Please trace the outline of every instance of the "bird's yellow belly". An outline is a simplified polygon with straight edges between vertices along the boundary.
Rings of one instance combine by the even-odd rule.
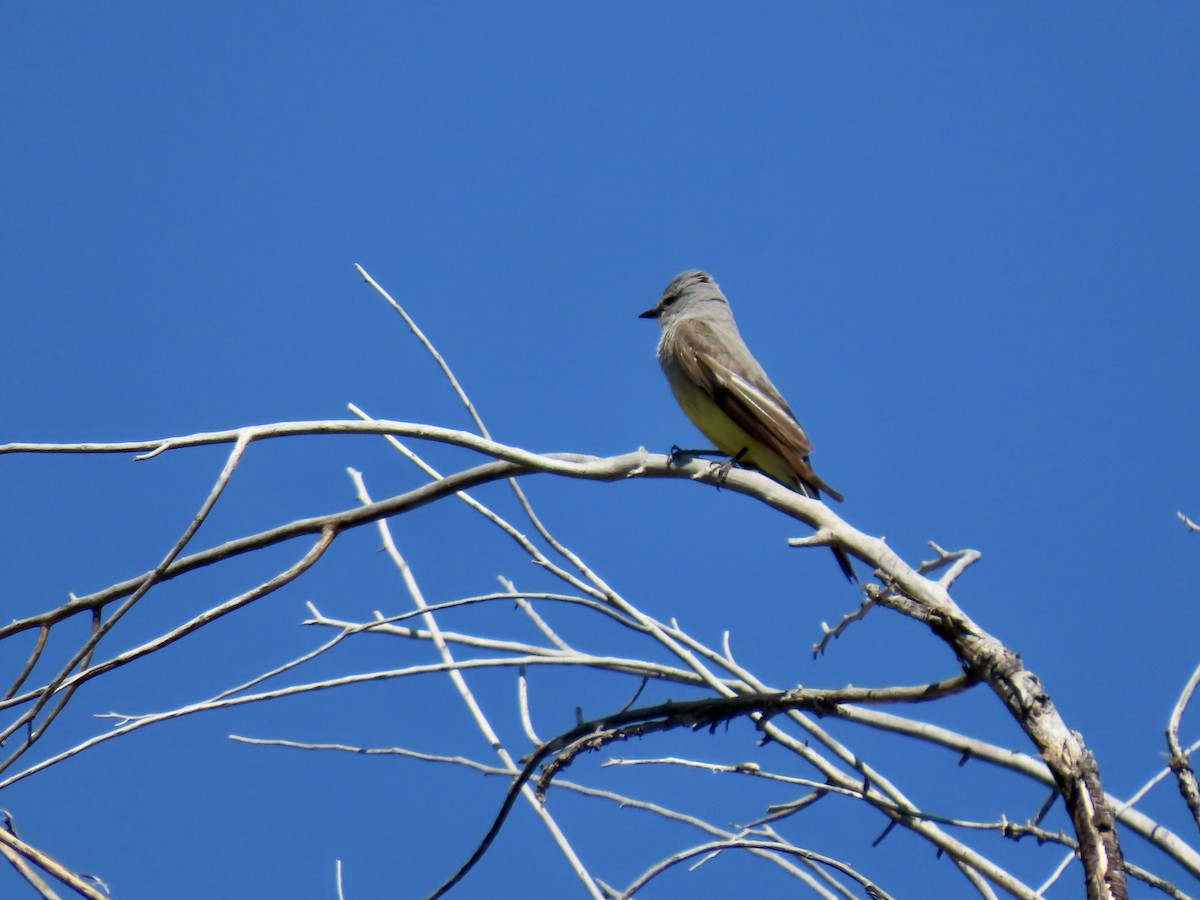
[[[794,485],[797,481],[796,475],[783,458],[747,432],[722,410],[718,404],[702,389],[687,381],[678,385],[672,380],[672,388],[678,403],[692,423],[723,453],[733,456],[745,450],[740,459],[742,463],[758,469],[786,485]]]

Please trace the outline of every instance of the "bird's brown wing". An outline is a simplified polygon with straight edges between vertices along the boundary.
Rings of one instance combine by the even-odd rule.
[[[812,493],[822,489],[833,499],[841,501],[843,496],[824,482],[813,470],[808,460],[812,445],[787,403],[766,378],[749,378],[731,369],[713,329],[704,322],[691,322],[687,328],[676,329],[674,356],[690,380],[702,387],[726,414],[748,433],[779,455]]]

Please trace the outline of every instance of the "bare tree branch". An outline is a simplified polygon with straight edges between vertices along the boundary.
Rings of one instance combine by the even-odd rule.
[[[869,897],[879,900],[890,900],[891,895],[842,861],[786,844],[780,844],[770,841],[743,840],[707,843],[676,854],[656,865],[633,882],[620,896],[624,898],[631,898],[651,880],[674,865],[699,855],[735,849],[756,849],[795,855],[831,867],[853,879],[865,888]]]
[[[1178,736],[1179,727],[1183,714],[1190,702],[1197,686],[1200,682],[1200,665],[1192,673],[1172,711],[1166,731],[1166,737],[1169,753],[1169,768],[1176,776],[1180,793],[1184,799],[1198,827],[1200,827],[1200,789],[1189,755],[1181,747]]]
[[[833,546],[872,566],[879,584],[866,584],[862,605],[824,633],[816,654],[878,604],[919,622],[952,651],[965,673],[935,684],[906,687],[777,690],[763,683],[733,654],[728,630],[715,650],[671,620],[662,623],[635,606],[544,525],[519,483],[533,473],[605,482],[630,478],[684,478],[714,485],[719,478],[704,459],[633,452],[605,458],[566,453],[539,454],[492,441],[475,407],[446,362],[403,309],[359,267],[361,275],[392,304],[437,363],[480,433],[369,418],[355,406],[350,409],[366,421],[290,422],[136,442],[1,445],[0,453],[127,453],[147,461],[171,450],[230,443],[230,455],[200,509],[159,563],[140,575],[0,627],[0,641],[35,631],[0,709],[13,711],[2,736],[26,732],[2,766],[12,770],[86,682],[160,651],[292,582],[319,561],[342,533],[374,522],[416,608],[355,623],[323,615],[312,601],[306,626],[335,629],[310,650],[209,698],[164,713],[115,715],[116,728],[10,772],[0,789],[133,730],[184,716],[389,679],[434,674],[450,678],[482,735],[496,749],[501,765],[486,770],[513,780],[489,834],[439,893],[454,883],[483,855],[519,795],[527,798],[593,898],[612,890],[587,870],[538,797],[578,755],[635,736],[678,730],[700,730],[740,718],[799,765],[811,765],[815,778],[764,770],[758,762],[715,764],[720,771],[806,789],[802,798],[769,805],[761,819],[737,830],[721,829],[680,811],[661,809],[658,814],[703,829],[713,842],[667,856],[632,884],[630,892],[682,860],[743,848],[801,877],[822,896],[849,896],[848,886],[821,866],[830,866],[882,898],[882,889],[835,861],[794,845],[773,830],[824,796],[864,804],[883,818],[885,835],[898,824],[948,856],[978,894],[1035,898],[1069,866],[1073,852],[1041,889],[1032,888],[952,834],[990,832],[1012,841],[1026,837],[1079,850],[1089,898],[1126,898],[1125,872],[1171,896],[1183,896],[1167,880],[1124,861],[1115,826],[1118,821],[1198,876],[1200,857],[1178,837],[1132,806],[1157,779],[1124,804],[1104,794],[1097,765],[1081,736],[1069,730],[1040,681],[1018,656],[972,621],[952,600],[948,591],[980,555],[974,550],[948,551],[931,542],[936,557],[912,568],[879,539],[854,528],[822,503],[806,498],[752,471],[734,469],[720,476],[721,487],[759,500],[813,529],[792,546]],[[356,472],[362,505],[287,523],[184,556],[184,552],[254,443],[301,435],[380,435],[421,470],[426,482],[382,501],[372,501]],[[1020,824],[1003,815],[936,814],[906,794],[865,754],[826,727],[845,721],[937,745],[1052,786],[1071,818],[1074,840],[1041,824],[1049,804]],[[385,520],[452,496],[459,499],[506,535],[564,590],[524,592],[502,577],[503,592],[427,603]],[[129,648],[110,651],[111,635],[129,610],[156,585],[213,564],[297,538],[313,539],[299,559],[272,578]],[[638,688],[618,713],[589,720],[539,744],[527,673],[561,666],[592,669],[614,679],[621,699]],[[938,699],[981,683],[997,695],[1033,744],[1036,755],[1018,753],[873,706]],[[439,662],[266,688],[350,640],[428,641]],[[516,688],[511,717],[536,748],[522,768],[507,749],[464,674],[510,672]],[[1200,824],[1200,797],[1189,755],[1178,738],[1179,725],[1200,677],[1198,668],[1176,703],[1167,731],[1170,764],[1194,818]],[[516,605],[525,634],[518,639],[443,627],[462,611],[499,600]],[[621,634],[649,651],[604,655],[582,652],[557,613],[566,608]],[[506,479],[533,529],[528,534],[469,494],[469,490]],[[488,457],[444,476],[400,439],[440,444]],[[41,852],[0,834],[0,850],[36,890],[50,891],[34,869],[47,870]],[[60,659],[46,657],[55,625],[84,615],[88,633]],[[706,691],[708,696],[631,708],[645,686]],[[417,758],[480,766],[472,760],[399,751]],[[527,783],[544,762],[536,793]],[[694,765],[681,757],[663,757],[674,766]],[[620,798],[621,802],[652,810],[643,800]],[[596,796],[618,797],[581,786],[571,787]],[[1178,514],[1191,531],[1200,526]]]
[[[922,685],[915,688],[845,689],[838,691],[813,691],[802,689],[767,696],[754,694],[745,696],[712,698],[688,702],[670,702],[652,707],[627,710],[585,722],[541,745],[531,754],[507,793],[505,800],[487,833],[467,861],[430,896],[430,900],[441,897],[463,878],[484,855],[500,831],[519,793],[523,792],[533,774],[547,757],[557,754],[558,758],[539,778],[537,794],[540,799],[556,773],[571,762],[580,751],[598,749],[613,741],[678,728],[691,730],[706,729],[753,711],[768,717],[788,710],[801,709],[823,712],[842,702],[911,702],[958,692],[969,686],[967,679],[958,678],[938,685]]]

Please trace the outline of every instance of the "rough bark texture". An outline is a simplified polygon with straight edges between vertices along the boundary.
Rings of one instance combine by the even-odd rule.
[[[1009,709],[1034,744],[1051,771],[1071,817],[1079,843],[1089,900],[1128,900],[1123,858],[1115,828],[1113,813],[1106,802],[1096,761],[1079,734],[1069,730],[1037,676],[1023,667],[1020,657],[972,622],[954,603],[941,586],[912,573],[917,582],[902,577],[894,583],[901,596],[891,591],[880,596],[880,601],[925,622],[954,649],[968,671],[988,683]]]

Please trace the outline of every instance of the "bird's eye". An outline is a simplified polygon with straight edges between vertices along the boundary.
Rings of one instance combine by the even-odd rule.
[[[679,298],[679,294],[673,294],[663,298],[662,302],[662,306],[665,308],[671,306]]]

